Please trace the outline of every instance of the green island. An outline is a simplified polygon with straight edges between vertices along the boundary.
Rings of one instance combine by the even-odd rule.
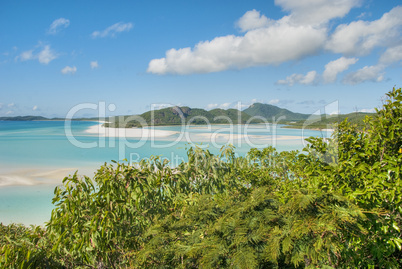
[[[160,126],[179,125],[183,124],[190,125],[225,124],[249,124],[268,123],[283,124],[287,128],[325,129],[330,128],[346,119],[352,123],[356,123],[361,127],[366,116],[375,116],[375,113],[352,113],[344,115],[333,115],[311,116],[308,114],[295,113],[286,109],[269,104],[255,103],[243,111],[235,109],[214,109],[209,111],[197,108],[181,107],[175,106],[146,112],[139,115],[132,115],[109,117],[104,125],[105,127],[120,128],[139,128],[147,126]]]
[[[63,118],[49,118],[41,116],[17,116],[13,117],[0,117],[0,121],[64,121],[67,119]],[[73,121],[95,121],[104,120],[104,118],[93,117],[91,118],[76,118],[70,119]]]
[[[402,89],[394,89],[387,94],[388,98],[374,116],[365,118],[363,127],[345,120],[339,123],[331,139],[309,138],[309,145],[302,151],[279,152],[271,147],[261,150],[251,149],[245,157],[235,157],[232,145],[224,146],[218,156],[196,147],[188,149],[188,160],[173,168],[157,157],[129,166],[124,163],[104,164],[92,178],[74,175],[64,178],[63,185],[55,189],[53,201],[55,208],[45,226],[0,225],[0,268],[7,268],[388,268],[402,268],[402,262],[402,173]]]
[[[139,115],[133,115],[115,116],[103,118],[94,117],[90,118],[73,118],[72,121],[107,121],[103,124],[105,127],[118,128],[139,128],[147,126],[166,126],[186,124],[196,125],[219,124],[250,124],[269,123],[282,124],[286,128],[324,129],[328,128],[332,128],[344,120],[355,123],[361,128],[364,124],[363,120],[367,116],[375,117],[375,113],[366,113],[358,112],[341,115],[330,115],[312,116],[308,114],[296,113],[289,110],[268,104],[254,103],[246,109],[242,111],[235,109],[213,109],[208,111],[204,109],[185,107],[170,107],[156,110],[148,111]],[[64,121],[66,118],[48,118],[40,116],[17,116],[15,117],[0,117],[0,121]]]

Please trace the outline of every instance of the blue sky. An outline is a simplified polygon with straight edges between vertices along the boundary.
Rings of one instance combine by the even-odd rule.
[[[263,1],[251,0],[155,1],[151,0],[115,1],[20,1],[2,0],[0,4],[0,116],[39,115],[50,117],[63,117],[75,106],[86,103],[113,105],[114,111],[107,111],[107,115],[137,114],[165,104],[180,105],[210,109],[218,107],[225,108],[246,107],[254,102],[270,103],[296,112],[311,113],[337,100],[341,113],[368,111],[381,105],[384,94],[395,86],[402,87],[402,6],[396,6],[400,1],[348,0],[287,0]],[[81,110],[79,116],[95,116],[97,110]]]

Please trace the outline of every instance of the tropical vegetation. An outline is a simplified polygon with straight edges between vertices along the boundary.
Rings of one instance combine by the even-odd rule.
[[[132,166],[122,163],[104,164],[93,178],[74,175],[64,178],[62,187],[56,187],[53,202],[56,206],[46,227],[26,227],[19,225],[0,225],[0,268],[402,268],[402,173],[402,89],[394,89],[387,94],[388,98],[375,117],[366,117],[362,127],[344,120],[338,125],[330,139],[308,138],[309,145],[302,151],[279,152],[270,147],[261,150],[251,149],[246,157],[236,157],[233,146],[222,147],[220,154],[216,155],[196,147],[188,149],[188,161],[171,168],[168,162],[158,157],[142,161]]]
[[[140,115],[122,116],[110,117],[109,122],[104,124],[104,126],[109,127],[129,128],[136,127],[158,126],[163,125],[198,125],[221,124],[234,124],[257,123],[262,121],[258,119],[254,119],[249,115],[236,109],[228,109],[226,110],[217,108],[209,111],[197,108],[181,107],[175,106],[177,107],[170,107],[146,112]]]

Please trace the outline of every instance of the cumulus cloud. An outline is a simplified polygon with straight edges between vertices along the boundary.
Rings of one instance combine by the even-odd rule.
[[[343,80],[344,83],[353,85],[368,81],[375,82],[380,82],[384,80],[384,76],[383,69],[384,71],[384,66],[380,65],[377,65],[373,66],[366,66],[354,72],[349,73]]]
[[[155,74],[176,74],[183,75],[197,73],[217,72],[232,69],[240,69],[253,66],[268,65],[275,65],[285,62],[299,59],[316,54],[323,49],[327,41],[328,28],[325,23],[332,19],[345,16],[353,7],[359,6],[361,0],[275,0],[276,4],[281,6],[289,15],[277,20],[271,20],[256,10],[247,11],[235,24],[246,34],[240,36],[230,35],[217,37],[211,40],[201,41],[192,48],[188,47],[177,49],[173,48],[165,52],[165,57],[151,60],[148,66],[147,72]]]
[[[393,62],[402,61],[402,47],[399,47],[402,39],[402,6],[395,7],[378,19],[371,21],[365,21],[361,19],[345,24],[340,24],[333,30],[331,20],[343,17],[349,13],[351,9],[361,6],[363,0],[275,0],[275,4],[279,6],[288,14],[277,20],[270,19],[256,10],[247,11],[235,24],[241,31],[242,35],[233,35],[219,36],[209,40],[199,42],[192,47],[172,48],[166,51],[164,57],[152,59],[148,65],[147,72],[160,75],[171,74],[184,75],[198,73],[220,72],[231,69],[241,69],[255,66],[278,65],[282,63],[301,59],[324,52],[329,52],[341,54],[337,60],[327,63],[321,76],[314,70],[304,75],[296,73],[276,82],[279,84],[290,85],[298,84],[311,85],[319,82],[332,83],[336,81],[339,74],[347,70],[359,60],[354,57],[370,54],[374,49],[383,47],[387,49],[381,57],[377,65],[367,66],[358,71],[347,74],[342,82],[354,84],[369,80],[378,81],[383,80],[385,67]]]
[[[273,99],[269,101],[268,100],[268,104],[275,105],[279,103],[281,101],[278,99]]]
[[[207,110],[217,109],[218,108],[223,109],[227,110],[225,109],[233,108],[241,110],[242,109],[249,106],[250,105],[243,104],[240,102],[235,102],[229,103],[231,102],[227,102],[225,103],[220,104],[214,103],[209,104],[204,108]]]
[[[244,32],[260,28],[263,28],[268,26],[273,22],[266,17],[267,16],[261,15],[260,16],[260,12],[255,10],[249,11],[248,11],[237,21],[237,25],[243,33]]]
[[[98,62],[96,61],[91,61],[90,63],[91,69],[95,69],[99,67]]]
[[[318,78],[317,73],[316,71],[311,71],[306,74],[307,75],[299,74],[293,74],[287,77],[283,80],[278,80],[276,83],[280,85],[285,85],[292,86],[295,84],[311,85],[316,83]]]
[[[39,107],[35,105],[32,109],[34,111],[36,111],[38,108]]]
[[[37,60],[40,62],[39,63],[47,65],[48,64],[52,61],[58,57],[58,56],[50,47],[50,45],[46,45],[44,46],[38,45],[35,49],[29,50],[22,52],[18,57],[17,55],[16,60],[22,61],[33,60]]]
[[[220,105],[219,108],[223,109],[227,109],[230,108],[231,104],[232,103],[224,103]]]
[[[217,108],[219,105],[215,103],[211,103],[213,104],[209,104],[206,106],[206,110],[209,110]]]
[[[63,18],[60,18],[53,21],[48,30],[48,34],[52,34],[53,35],[57,33],[61,30],[68,27],[70,23],[71,22],[67,19]]]
[[[77,69],[74,65],[74,67],[67,66],[65,67],[61,70],[62,75],[63,74],[75,74],[77,70]]]
[[[120,22],[107,27],[105,30],[101,31],[95,31],[91,34],[92,38],[96,38],[101,37],[99,38],[110,37],[115,37],[117,33],[126,32],[130,31],[133,27],[133,24],[131,23],[126,23]]]
[[[329,83],[331,83],[335,82],[338,74],[348,69],[350,65],[354,64],[359,60],[356,58],[348,58],[342,57],[338,59],[333,61],[332,61],[325,65],[325,69],[322,76],[324,80],[324,82]]]
[[[400,45],[398,46],[392,47],[387,49],[381,56],[379,61],[381,64],[385,64],[387,65],[396,62],[402,61],[402,45]]]
[[[44,49],[40,51],[37,56],[39,62],[43,64],[47,64],[51,62],[53,60],[57,58],[57,55],[51,50],[49,45],[47,45],[43,48]]]
[[[150,110],[157,110],[166,108],[171,107],[180,106],[180,104],[175,105],[167,103],[155,103],[150,105]]]
[[[360,21],[354,21],[348,24],[343,24],[338,26],[330,38],[325,47],[332,52],[350,55],[365,55],[371,52],[374,48],[382,46],[385,47],[389,46],[396,42],[400,39],[400,34],[402,23],[402,5],[394,8],[389,12],[384,14],[380,19],[371,22],[359,20]]]
[[[352,8],[360,6],[361,0],[294,0],[275,0],[275,3],[283,8],[283,10],[287,11],[291,13],[290,17],[293,22],[297,24],[319,25],[320,24],[326,23],[332,19],[337,18],[344,17]]]
[[[252,66],[276,64],[297,59],[314,54],[323,46],[326,36],[325,30],[301,25],[291,25],[283,21],[265,28],[261,28],[249,31],[243,36],[238,36],[230,35],[216,38],[212,40],[198,43],[194,48],[170,49],[164,58],[156,59],[150,61],[147,71],[154,74],[165,74],[169,73],[182,75],[196,73],[205,73],[222,71],[235,68],[239,69]]]
[[[376,112],[374,108],[370,109],[361,109],[357,112],[370,113],[375,113]]]
[[[21,53],[18,57],[19,60],[21,61],[25,61],[34,59],[36,57],[33,54],[33,50],[27,50],[29,51],[25,51]]]
[[[238,102],[233,108],[240,110],[242,110],[247,108],[251,105],[249,104],[244,104],[240,102]]]

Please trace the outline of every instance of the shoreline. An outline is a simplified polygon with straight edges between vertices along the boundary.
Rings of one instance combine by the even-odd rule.
[[[174,135],[181,132],[173,131],[160,130],[145,128],[122,128],[104,127],[102,122],[101,124],[92,126],[85,130],[85,133],[108,137],[119,137],[124,138],[122,137],[137,138],[142,138],[146,137],[147,138],[166,137]]]
[[[178,127],[174,125],[170,125],[147,128],[123,128],[105,127],[101,124],[92,126],[85,130],[86,134],[94,135],[102,137],[117,138],[132,138],[160,140],[163,141],[169,140],[186,142],[190,143],[197,142],[208,142],[212,143],[216,142],[221,143],[232,143],[242,141],[265,142],[271,141],[302,140],[303,136],[281,135],[277,135],[272,132],[270,128],[267,128],[268,133],[264,134],[252,133],[253,134],[245,133],[237,133],[229,130],[231,128],[213,128],[218,125],[209,126],[191,125],[196,127],[194,128],[190,128],[179,131],[176,131],[157,129],[159,127]],[[192,132],[187,130],[201,130],[203,129],[210,131],[208,132]],[[261,125],[256,128],[254,129],[261,129]],[[222,130],[226,132],[222,134]],[[227,125],[219,125],[222,126],[229,126]]]
[[[95,165],[80,166],[73,167],[51,166],[42,166],[34,165],[30,166],[24,165],[1,166],[0,167],[0,189],[7,187],[16,186],[26,186],[49,185],[57,186],[62,184],[62,180],[66,177],[74,174],[77,171],[78,176],[92,176],[100,166],[93,164]]]

